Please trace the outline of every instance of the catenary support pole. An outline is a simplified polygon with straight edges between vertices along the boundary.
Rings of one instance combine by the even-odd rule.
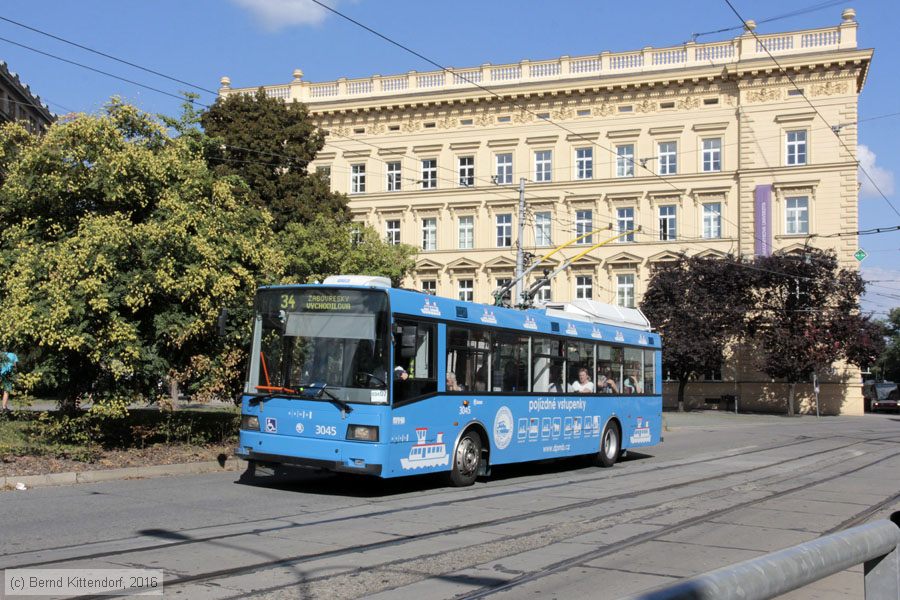
[[[516,256],[515,281],[515,293],[512,304],[516,306],[523,302],[522,294],[523,290],[522,276],[524,269],[524,239],[523,241],[525,226],[525,185],[526,179],[520,177],[519,188],[518,232]]]

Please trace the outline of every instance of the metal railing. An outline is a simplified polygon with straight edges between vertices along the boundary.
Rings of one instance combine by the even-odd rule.
[[[628,600],[764,600],[792,591],[861,563],[864,564],[865,600],[900,600],[900,511],[891,514],[891,520],[881,520],[855,527],[789,548],[715,570],[660,589],[631,596]]]

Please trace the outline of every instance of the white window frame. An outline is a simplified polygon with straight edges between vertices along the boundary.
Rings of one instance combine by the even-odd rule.
[[[386,238],[389,245],[399,245],[400,241],[401,221],[398,219],[392,219],[385,222],[386,234]],[[397,225],[394,227],[391,225]]]
[[[620,178],[635,177],[635,144],[622,144],[616,146],[616,177]]]
[[[458,245],[459,249],[474,249],[474,215],[460,215],[458,218]]]
[[[432,279],[423,279],[421,282],[421,287],[423,291],[427,293],[432,295],[436,295],[436,280]]]
[[[722,138],[717,137],[715,138],[705,138],[701,140],[702,156],[701,166],[702,172],[721,172],[722,168]]]
[[[437,158],[421,159],[421,181],[422,189],[437,189]]]
[[[390,192],[397,191],[401,191],[402,187],[402,174],[401,176],[402,165],[400,161],[386,163],[386,190]]]
[[[357,163],[351,165],[351,173],[350,190],[351,194],[358,194],[365,193],[366,189],[366,163]]]
[[[459,300],[463,301],[474,302],[474,279],[459,279],[457,285]]]
[[[658,165],[658,175],[672,175],[677,174],[677,141],[664,141],[658,143],[657,159]]]
[[[659,241],[671,241],[677,239],[677,205],[672,204],[670,205],[660,205],[658,208],[659,232]]]
[[[552,157],[553,151],[549,149],[545,150],[538,150],[534,151],[534,158],[535,182],[548,182],[552,181]]]
[[[422,217],[422,249],[426,251],[433,251],[437,249],[437,217]]]
[[[535,245],[539,247],[552,246],[552,211],[542,211],[534,213],[535,221]]]
[[[785,198],[785,235],[802,235],[809,234],[809,197],[805,195],[789,196]],[[799,201],[803,201],[801,206]]]
[[[576,299],[593,299],[593,276],[589,275],[576,275],[575,294]]]
[[[475,157],[471,155],[459,156],[457,160],[458,168],[458,183],[459,187],[475,187]]]
[[[621,234],[627,231],[635,229],[636,211],[634,206],[627,207],[616,207],[616,213],[617,233]],[[635,242],[634,232],[616,239],[620,243]]]
[[[621,307],[634,308],[635,304],[635,275],[632,273],[616,274],[616,305]]]
[[[575,148],[575,178],[579,180],[588,180],[593,178],[593,148],[589,147]]]
[[[502,214],[497,214],[495,219],[496,227],[496,247],[501,248],[512,247],[512,213],[504,213]]]
[[[536,302],[540,302],[544,303],[552,301],[552,288],[550,282],[548,282],[539,288],[536,292],[534,298]]]
[[[709,202],[702,204],[702,226],[701,231],[703,239],[720,239],[722,236],[722,202]]]
[[[807,129],[792,129],[785,131],[785,164],[788,166],[800,166],[808,164],[809,160],[808,145],[809,133]]]
[[[513,153],[499,153],[495,155],[495,183],[499,185],[513,184]],[[503,159],[501,163],[501,158]]]
[[[593,211],[590,209],[582,209],[580,210],[576,210],[575,217],[575,230],[576,238],[594,231],[593,220]],[[593,235],[586,235],[588,236],[575,243],[578,245],[593,245]]]

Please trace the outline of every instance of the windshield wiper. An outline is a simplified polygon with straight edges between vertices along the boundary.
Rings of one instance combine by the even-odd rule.
[[[268,394],[251,397],[248,401],[250,405],[258,404],[276,397],[311,398],[319,399],[324,395],[344,412],[349,413],[353,411],[352,405],[342,400],[333,393],[327,389],[327,383],[303,383],[297,385],[298,390],[286,388],[280,388],[276,391]]]
[[[321,389],[320,394],[324,394],[337,406],[345,413],[349,413],[353,410],[350,404],[340,399],[336,395],[329,391],[324,385]]]

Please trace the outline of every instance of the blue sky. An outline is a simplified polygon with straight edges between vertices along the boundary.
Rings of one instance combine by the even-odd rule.
[[[231,77],[234,87],[289,82],[293,69],[300,67],[310,81],[434,69],[420,59],[303,0],[151,0],[123,2],[119,0],[34,0],[3,4],[0,15],[214,91],[222,74]],[[692,33],[712,31],[740,24],[723,0],[607,2],[592,0],[561,0],[555,3],[533,0],[427,2],[404,0],[330,0],[339,10],[446,66],[467,66],[592,53],[674,45],[690,39]],[[855,7],[859,24],[859,47],[875,48],[875,55],[859,105],[860,120],[900,112],[900,81],[895,72],[900,60],[900,3],[895,0],[855,0],[840,4],[819,0],[731,0],[745,18],[759,21],[802,9],[823,7],[812,12],[760,25],[758,33],[838,25],[842,8]],[[58,113],[97,110],[111,95],[121,95],[149,112],[178,113],[178,100],[60,62],[0,40],[0,57]],[[895,151],[900,115],[860,122],[860,157],[895,207],[900,211],[900,153]],[[863,263],[864,277],[874,281],[864,304],[868,310],[883,311],[900,304],[900,231],[860,238],[860,244],[870,255]],[[83,63],[176,94],[187,87],[68,46],[0,20],[0,37]],[[867,185],[860,197],[860,229],[900,225],[900,217]],[[728,39],[738,32],[725,32],[702,37],[698,41]],[[204,92],[202,100],[210,103],[215,97]]]

